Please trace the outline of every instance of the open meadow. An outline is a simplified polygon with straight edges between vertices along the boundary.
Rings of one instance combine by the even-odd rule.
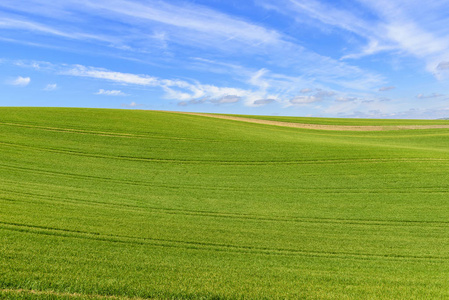
[[[395,299],[449,299],[449,128],[383,131],[329,131],[282,127],[176,113],[151,111],[59,108],[0,108],[0,298],[9,299]],[[342,125],[376,125],[376,121],[317,119],[314,123]],[[449,121],[408,121],[393,120],[380,125],[449,125]],[[306,123],[307,119],[288,118],[288,122]]]

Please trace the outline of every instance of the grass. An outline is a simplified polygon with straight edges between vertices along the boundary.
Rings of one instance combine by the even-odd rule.
[[[115,110],[44,108],[0,108],[0,299],[113,299],[117,298],[200,299],[441,299],[449,298],[449,129],[441,129],[382,132],[346,132],[297,129],[162,112]]]
[[[256,119],[285,122],[309,124],[330,125],[364,126],[380,126],[413,125],[449,125],[449,120],[442,119],[438,120],[426,120],[404,119],[375,119],[353,118],[328,118],[306,117],[299,117],[277,116],[253,115],[245,115],[227,114],[223,114],[230,116],[242,117]]]

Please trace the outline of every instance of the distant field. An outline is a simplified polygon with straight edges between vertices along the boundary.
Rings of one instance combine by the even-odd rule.
[[[232,299],[447,299],[449,293],[449,129],[366,132],[310,130],[248,123],[175,113],[145,111],[55,108],[0,108],[0,298],[11,299]],[[378,121],[356,120],[364,123],[349,124],[342,120],[319,119],[317,124],[376,125]],[[381,125],[415,125],[419,122],[388,120]],[[449,124],[449,121],[424,121],[418,124]]]
[[[374,119],[352,118],[324,118],[302,117],[271,116],[247,115],[223,114],[222,115],[250,118],[255,119],[276,121],[298,123],[311,124],[334,125],[368,126],[391,126],[404,125],[402,126],[411,125],[449,125],[449,120],[425,120],[403,119]]]

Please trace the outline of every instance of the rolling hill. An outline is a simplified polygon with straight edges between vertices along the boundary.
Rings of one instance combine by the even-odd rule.
[[[170,112],[66,108],[5,108],[0,108],[0,298],[11,299],[287,299],[436,299],[449,298],[449,128],[381,131],[332,131],[284,127]],[[324,119],[310,122],[331,125],[377,125],[375,121],[343,121]],[[395,121],[378,125],[448,125],[449,121]],[[307,123],[308,119],[290,118],[288,122]]]

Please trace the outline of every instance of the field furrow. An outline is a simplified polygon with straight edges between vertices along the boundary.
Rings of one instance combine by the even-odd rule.
[[[416,256],[396,254],[355,253],[334,251],[309,251],[300,249],[274,248],[257,247],[241,245],[223,244],[191,241],[136,237],[107,234],[101,234],[97,232],[89,232],[77,231],[66,229],[12,223],[0,222],[0,229],[5,230],[9,230],[40,235],[48,235],[81,239],[86,239],[110,243],[138,244],[139,245],[149,245],[153,247],[184,248],[205,251],[227,251],[249,253],[271,255],[294,255],[318,257],[323,256],[329,256],[342,259],[349,258],[353,259],[356,258],[364,259],[375,258],[401,259],[445,260],[449,260],[449,256]]]

